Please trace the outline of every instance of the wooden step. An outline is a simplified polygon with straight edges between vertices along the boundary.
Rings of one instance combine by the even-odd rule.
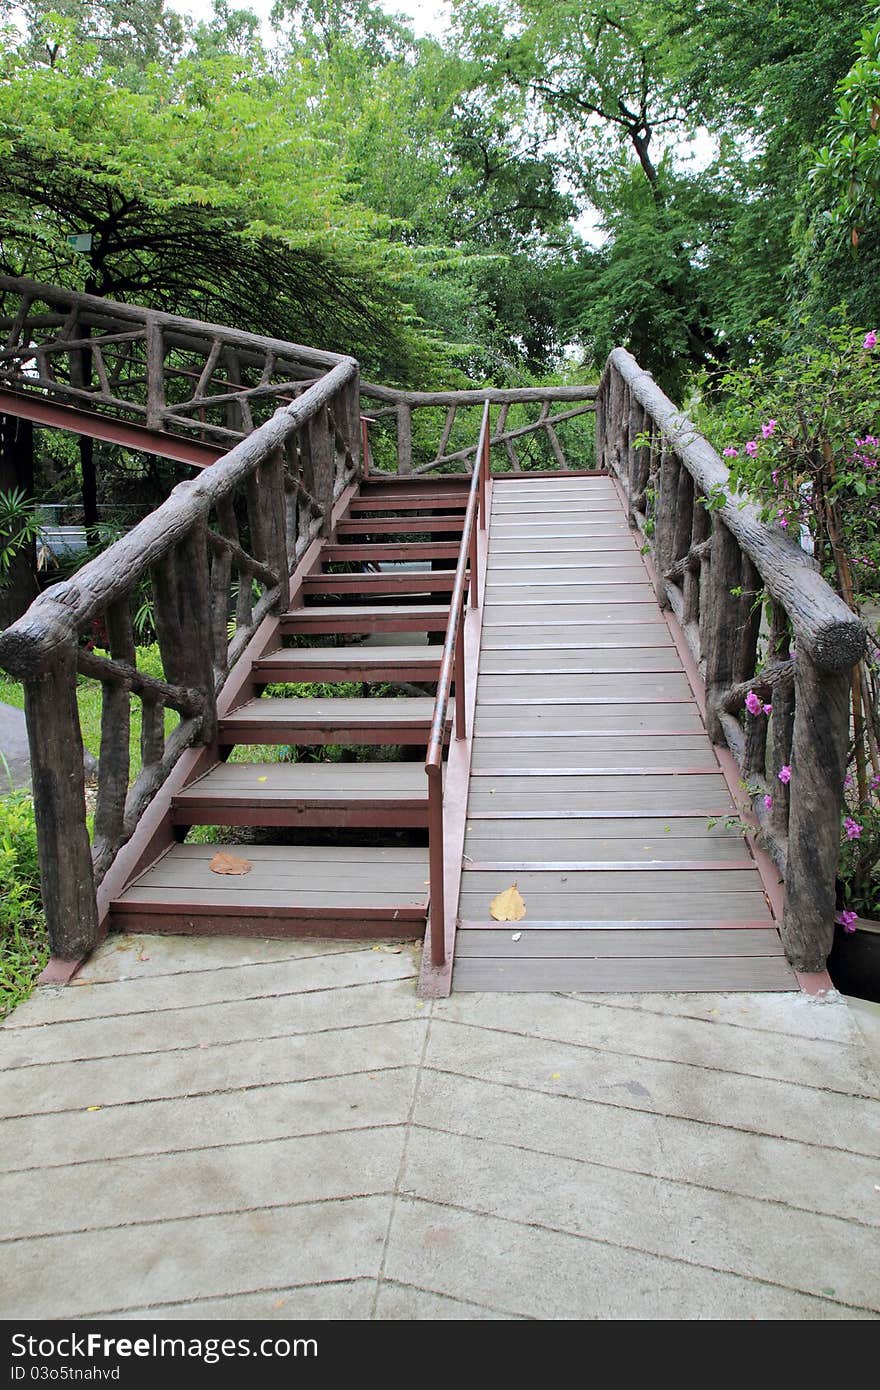
[[[372,606],[364,605],[327,605],[290,610],[280,618],[280,631],[287,635],[307,635],[407,632],[446,632],[449,612],[448,604],[417,604]]]
[[[465,511],[467,504],[467,493],[426,496],[411,494],[394,496],[381,494],[360,496],[353,499],[348,513],[353,517],[374,512],[398,512],[439,511],[444,513]]]
[[[415,762],[377,761],[373,762],[267,763],[220,763],[174,796],[171,809],[174,822],[181,825],[366,827],[406,828],[427,826],[428,783],[423,765]]]
[[[378,516],[374,518],[344,519],[337,524],[336,531],[337,536],[392,535],[402,535],[416,533],[434,534],[443,533],[460,534],[463,526],[463,516],[459,514],[447,514],[424,516],[415,515],[403,516]]]
[[[174,845],[111,904],[110,927],[130,931],[275,937],[418,937],[425,924],[427,900],[427,850],[418,848],[255,845],[226,848],[251,863],[250,872],[240,876],[216,875],[208,866],[220,845]]]
[[[240,744],[338,745],[363,744],[368,745],[427,744],[434,708],[434,699],[413,697],[357,698],[274,698],[260,697],[247,702],[219,722],[218,741],[221,746]]]
[[[282,648],[254,662],[253,671],[259,683],[310,681],[332,682],[343,681],[379,682],[388,680],[423,681],[437,681],[442,651],[439,645],[432,646],[424,645],[363,646],[316,648]]]
[[[360,480],[360,492],[399,491],[408,493],[421,489],[436,491],[467,491],[470,483],[470,475],[463,473],[436,474],[432,476],[392,474],[375,471]]]
[[[445,542],[403,542],[395,544],[382,544],[373,542],[358,544],[352,543],[325,546],[321,553],[322,564],[345,562],[370,562],[374,563],[391,562],[429,561],[441,559],[456,562],[460,552],[460,541]]]
[[[394,573],[379,573],[363,572],[336,575],[328,574],[311,575],[303,581],[303,592],[306,597],[319,596],[326,594],[393,594],[450,593],[454,587],[455,575],[454,570],[440,571],[402,571]]]

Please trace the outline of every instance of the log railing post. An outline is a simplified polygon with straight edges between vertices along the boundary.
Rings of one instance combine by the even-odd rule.
[[[739,586],[742,568],[741,553],[738,543],[717,515],[712,513],[712,546],[705,606],[705,621],[701,633],[705,652],[706,720],[707,731],[712,742],[724,745],[725,736],[719,717],[720,704],[726,691],[733,682],[739,642],[740,599],[733,591]]]
[[[807,972],[824,970],[833,937],[835,906],[835,884],[840,848],[840,824],[849,730],[850,671],[829,672],[821,669],[799,648],[795,664],[795,707],[791,764],[789,831],[785,879],[786,894],[781,933],[786,955],[795,968]]]
[[[96,866],[107,866],[122,839],[126,799],[130,770],[130,695],[128,687],[121,683],[106,681],[102,685],[102,707],[98,790],[94,824],[94,855]],[[136,663],[135,645],[127,598],[109,607],[105,616],[111,657],[135,667]]]
[[[408,475],[412,473],[413,460],[412,447],[412,412],[409,404],[399,403],[396,410],[397,430],[397,470],[400,475]]]
[[[303,449],[302,453],[303,469],[306,488],[320,506],[323,514],[322,535],[329,535],[331,522],[335,476],[335,451],[326,407],[322,407],[307,422],[302,432]]]
[[[76,648],[72,645],[64,649],[50,669],[25,679],[24,687],[42,891],[51,952],[58,959],[73,961],[85,957],[98,942],[98,925],[92,860],[85,815],[85,787],[82,740],[76,696]]]

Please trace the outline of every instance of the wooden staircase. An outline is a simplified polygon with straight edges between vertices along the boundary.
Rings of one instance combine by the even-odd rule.
[[[109,903],[111,928],[149,932],[412,937],[422,934],[428,910],[428,784],[424,764],[456,565],[470,480],[460,477],[420,483],[376,478],[365,480],[299,580],[288,610],[275,618],[257,650],[244,653],[231,708],[221,710],[215,746],[167,800],[173,841]],[[201,842],[190,832],[204,826],[240,829],[232,846]],[[217,874],[210,865],[219,848],[251,865],[242,875]],[[291,752],[280,762],[267,750],[281,744]],[[320,685],[318,694],[299,688]],[[343,755],[331,758],[330,745]]]

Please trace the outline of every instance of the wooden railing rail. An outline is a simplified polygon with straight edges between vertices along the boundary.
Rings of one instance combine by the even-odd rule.
[[[393,421],[395,432],[392,460],[399,474],[416,476],[438,470],[470,472],[479,451],[470,428],[460,415],[487,402],[499,408],[489,448],[504,451],[504,469],[515,472],[524,471],[524,464],[516,446],[526,441],[540,449],[542,467],[563,471],[584,466],[583,459],[591,451],[581,446],[574,464],[567,457],[558,428],[595,411],[597,386],[497,388],[431,392],[403,391],[362,382],[361,389],[365,412],[374,422]],[[538,407],[537,418],[508,427],[508,415],[513,407]],[[420,433],[439,442],[421,446],[422,459],[416,459],[415,428],[424,417],[428,427]],[[461,448],[449,448],[456,433],[466,436]]]
[[[596,403],[597,464],[615,473],[625,496],[630,525],[641,533],[652,561],[659,605],[675,614],[705,683],[707,728],[712,741],[728,749],[737,762],[767,846],[784,875],[785,901],[781,932],[787,956],[797,970],[822,971],[832,942],[843,786],[848,745],[850,670],[866,651],[864,625],[822,578],[810,557],[779,529],[763,522],[754,504],[730,491],[728,471],[715,450],[623,348],[609,356]]]
[[[96,944],[98,927],[95,891],[150,801],[187,748],[215,741],[217,691],[265,616],[283,609],[289,600],[289,577],[313,539],[328,528],[334,501],[359,472],[360,443],[358,366],[345,358],[193,480],[179,484],[159,508],[71,578],[46,590],[19,620],[0,635],[0,665],[24,683],[44,903],[53,955],[78,960]],[[76,696],[77,674],[102,682],[101,742],[92,845],[87,828],[82,739]],[[135,616],[138,611],[155,634],[161,656],[162,678],[136,669]],[[131,696],[141,702],[140,771],[131,781]],[[166,732],[165,709],[177,711],[181,722]],[[241,412],[244,406],[235,400],[226,409]]]
[[[0,387],[20,395],[31,396],[137,424],[157,432],[229,447],[266,420],[278,403],[289,403],[316,378],[347,359],[297,344],[10,276],[0,276]],[[237,405],[237,418],[230,417],[229,404]]]
[[[453,686],[455,699],[454,738],[467,738],[464,644],[464,614],[467,591],[471,607],[479,607],[477,550],[479,529],[486,529],[487,485],[490,465],[489,442],[491,429],[490,406],[486,400],[477,448],[479,463],[472,475],[441,661],[425,767],[428,778],[429,814],[430,946],[432,965],[443,966],[446,958],[446,914],[449,907],[455,912],[457,904],[447,904],[444,888],[444,832],[443,753],[450,696]]]

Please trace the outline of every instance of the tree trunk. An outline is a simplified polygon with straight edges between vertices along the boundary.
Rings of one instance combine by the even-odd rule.
[[[0,415],[0,491],[21,490],[29,500],[34,496],[34,466],[33,427],[30,422],[8,415]],[[0,629],[7,627],[24,613],[38,593],[36,550],[34,541],[22,547],[12,562],[7,583],[0,587]]]

